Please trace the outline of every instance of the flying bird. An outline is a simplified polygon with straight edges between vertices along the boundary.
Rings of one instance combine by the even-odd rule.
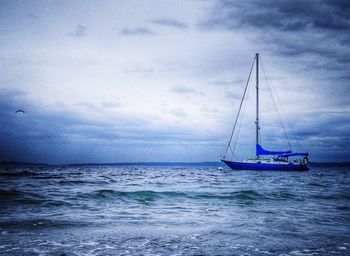
[[[17,109],[19,110],[16,110],[15,114],[16,112],[16,114],[19,113],[25,113],[25,111],[21,109]]]

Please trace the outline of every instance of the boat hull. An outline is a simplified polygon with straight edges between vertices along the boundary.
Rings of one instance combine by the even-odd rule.
[[[220,160],[223,162],[233,170],[244,170],[265,171],[305,171],[309,170],[308,166],[305,164],[297,164],[299,165],[293,164],[277,164],[259,163],[239,162],[230,161],[226,160]]]

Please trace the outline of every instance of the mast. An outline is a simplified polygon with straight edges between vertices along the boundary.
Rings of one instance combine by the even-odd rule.
[[[256,145],[259,144],[259,53],[256,53]],[[258,154],[257,157],[258,159]]]

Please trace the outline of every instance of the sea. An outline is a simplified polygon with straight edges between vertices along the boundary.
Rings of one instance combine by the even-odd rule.
[[[175,164],[131,164],[125,165],[24,166],[0,166],[0,255],[187,255],[350,255],[350,167],[315,166],[305,172],[233,171],[220,165],[200,164],[195,165]]]

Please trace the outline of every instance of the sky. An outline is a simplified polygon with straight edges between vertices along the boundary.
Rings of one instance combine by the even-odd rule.
[[[183,162],[216,161],[224,154],[255,53],[260,53],[262,65],[260,69],[261,99],[261,143],[266,149],[283,150],[289,147],[278,117],[281,117],[294,151],[310,152],[310,161],[350,161],[350,2],[346,0],[293,0],[276,1],[240,0],[232,1],[180,0],[52,1],[11,1],[1,0],[0,8],[0,161],[26,161],[58,164],[77,163],[179,161]],[[254,156],[255,76],[253,72],[238,136],[235,152],[238,158]],[[270,87],[275,96],[279,116],[275,111],[267,81],[270,81]],[[14,113],[21,108],[26,113]]]

